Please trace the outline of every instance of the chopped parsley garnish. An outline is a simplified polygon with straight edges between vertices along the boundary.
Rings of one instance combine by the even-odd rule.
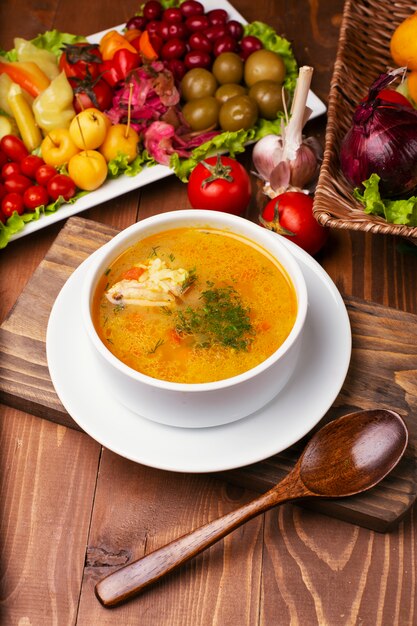
[[[159,246],[156,246],[152,247],[151,251],[148,256],[148,258],[156,257],[157,255],[157,250],[161,247]]]
[[[197,279],[196,270],[194,267],[193,269],[189,270],[187,278],[184,281],[181,287],[181,293],[183,293],[196,282]]]
[[[149,349],[148,354],[154,354],[158,348],[164,344],[164,340],[160,338],[156,343],[154,347],[150,350]]]
[[[249,309],[244,307],[238,294],[232,286],[217,288],[213,288],[210,282],[210,288],[201,293],[202,306],[194,308],[188,307],[182,311],[178,311],[176,329],[177,333],[181,335],[194,335],[198,347],[208,347],[214,344],[218,344],[238,350],[247,350],[253,340],[254,330],[250,321]]]

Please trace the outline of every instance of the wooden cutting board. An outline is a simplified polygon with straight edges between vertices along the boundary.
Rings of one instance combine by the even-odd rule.
[[[352,359],[346,380],[334,404],[320,424],[346,413],[362,408],[390,408],[399,412],[404,418],[409,429],[410,443],[405,456],[395,470],[380,485],[360,496],[339,500],[315,501],[307,506],[323,513],[379,531],[386,531],[393,528],[415,502],[417,495],[417,466],[416,451],[417,429],[417,316],[351,297],[344,297],[352,327],[353,343]],[[31,278],[0,330],[0,388],[4,402],[10,406],[72,428],[79,428],[63,407],[53,388],[46,361],[45,338],[49,314],[57,294],[75,268],[92,253],[117,233],[114,228],[78,217],[69,219],[45,257]],[[254,465],[222,473],[221,477],[248,488],[263,492],[280,480],[293,465],[304,445],[303,441],[281,453]]]

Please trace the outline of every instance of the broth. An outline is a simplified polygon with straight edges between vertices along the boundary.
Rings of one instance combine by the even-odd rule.
[[[178,228],[152,235],[134,244],[113,262],[98,283],[94,297],[92,311],[94,325],[102,341],[115,356],[131,368],[160,380],[183,383],[205,383],[232,377],[251,369],[273,354],[287,338],[294,324],[297,311],[297,302],[295,290],[286,272],[268,252],[245,238],[221,230],[193,228]]]

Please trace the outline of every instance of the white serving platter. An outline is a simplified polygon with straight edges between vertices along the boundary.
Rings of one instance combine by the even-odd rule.
[[[46,215],[41,215],[38,220],[27,223],[21,231],[13,235],[9,240],[12,241],[31,234],[50,225],[115,198],[128,192],[135,190],[169,176],[175,173],[168,166],[156,165],[151,167],[146,167],[135,176],[131,177],[124,175],[112,180],[107,180],[100,188],[81,197],[74,204],[62,204],[56,212]],[[226,0],[201,0],[207,9],[216,8],[224,8],[228,13],[230,19],[235,19],[243,23],[248,23],[239,12]],[[307,105],[311,110],[310,120],[326,113],[326,105],[310,90],[307,101]],[[104,34],[111,29],[107,29],[88,36],[88,40],[92,43],[98,43]],[[122,31],[125,24],[114,26],[114,30]]]

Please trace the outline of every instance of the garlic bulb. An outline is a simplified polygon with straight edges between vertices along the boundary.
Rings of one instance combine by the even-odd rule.
[[[321,158],[321,147],[317,140],[311,137],[306,139],[303,137],[302,130],[312,111],[306,105],[308,93],[310,87],[313,68],[306,66],[300,68],[289,122],[285,125],[284,121],[281,122],[281,135],[268,135],[260,139],[254,146],[252,158],[257,174],[264,182],[264,192],[272,198],[289,189],[302,189],[311,185],[317,177]]]

